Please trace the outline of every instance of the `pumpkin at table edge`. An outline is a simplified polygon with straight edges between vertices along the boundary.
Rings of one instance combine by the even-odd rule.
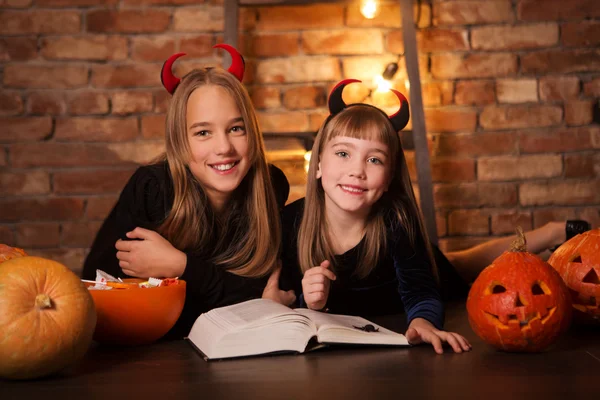
[[[570,295],[566,286],[557,272],[537,255],[526,252],[524,235],[518,244],[513,243],[513,248],[503,253],[482,271],[471,287],[467,300],[467,309],[469,322],[474,332],[484,341],[500,350],[520,352],[536,352],[544,350],[556,341],[570,326],[572,315]]]
[[[571,293],[575,321],[582,323],[600,324],[600,227],[577,235],[567,241],[554,251],[547,262],[556,269],[566,284]]]
[[[90,345],[96,322],[96,312],[91,295],[79,278],[65,266],[55,261],[37,257],[27,256],[10,260],[0,264],[0,378],[17,379],[29,379],[46,376],[60,371],[73,364],[85,355]]]

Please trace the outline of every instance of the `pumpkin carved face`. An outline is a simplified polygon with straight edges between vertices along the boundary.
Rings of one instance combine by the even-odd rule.
[[[505,252],[480,274],[470,290],[467,305],[470,323],[475,333],[488,343],[500,349],[508,351],[540,351],[546,348],[556,340],[560,334],[568,328],[571,318],[571,311],[569,294],[559,275],[545,262],[537,256],[526,252]]]
[[[578,321],[600,324],[600,229],[595,229],[573,237],[558,248],[552,255],[548,261],[559,273],[565,282],[571,293],[575,315]]]

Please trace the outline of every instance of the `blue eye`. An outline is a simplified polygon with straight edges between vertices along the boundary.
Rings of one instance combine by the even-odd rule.
[[[376,165],[383,165],[383,162],[380,160],[374,157],[370,158],[366,161],[372,163]]]

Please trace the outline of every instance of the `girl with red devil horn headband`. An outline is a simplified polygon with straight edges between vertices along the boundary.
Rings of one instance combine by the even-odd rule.
[[[301,302],[311,309],[327,309],[333,313],[359,315],[395,313],[405,309],[408,321],[407,337],[412,344],[430,342],[438,353],[442,353],[442,342],[448,342],[456,352],[468,351],[471,345],[459,334],[443,331],[443,308],[435,276],[435,265],[416,203],[404,155],[397,132],[406,126],[409,118],[408,102],[401,93],[394,91],[400,102],[399,111],[390,117],[376,107],[364,104],[345,104],[342,98],[342,91],[347,84],[360,81],[346,80],[339,83],[332,91],[329,98],[330,115],[320,128],[312,149],[308,178],[306,197],[286,206],[283,213],[283,283],[293,288]]]
[[[233,61],[228,70],[216,67],[195,69],[179,79],[171,72],[172,64],[184,54],[176,54],[166,61],[161,72],[161,80],[167,91],[173,95],[166,116],[166,152],[157,163],[138,168],[125,187],[116,205],[100,230],[85,263],[83,277],[94,280],[97,268],[117,277],[161,278],[178,277],[187,282],[185,306],[179,319],[167,336],[179,339],[187,335],[197,316],[215,307],[263,296],[287,303],[293,301],[292,294],[278,291],[276,268],[281,237],[279,214],[289,195],[289,184],[282,171],[266,162],[265,148],[250,97],[241,82],[244,71],[243,58],[233,47],[221,44],[216,46],[229,52]]]

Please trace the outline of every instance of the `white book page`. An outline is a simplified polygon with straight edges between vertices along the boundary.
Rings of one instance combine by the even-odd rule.
[[[305,324],[298,324],[294,322],[282,324],[267,325],[260,327],[232,332],[223,337],[216,345],[213,354],[209,357],[216,358],[222,358],[246,356],[264,354],[276,352],[303,352],[310,340],[316,333],[313,329]]]
[[[316,326],[308,318],[283,305],[267,299],[256,299],[230,306],[214,309],[200,316],[194,324],[187,338],[209,358],[217,358],[232,357],[266,353],[276,351],[302,351],[312,336],[316,335]]]
[[[409,345],[405,336],[401,334],[394,332],[361,317],[344,315],[330,314],[312,310],[299,308],[294,310],[299,314],[307,316],[317,325],[318,337],[319,342],[328,343],[374,344],[405,345]],[[372,325],[374,331],[370,332],[361,329],[368,325]]]
[[[298,314],[293,310],[283,305],[268,299],[256,299],[225,307],[214,309],[205,314],[209,319],[223,330],[228,331],[244,327],[260,325],[277,317],[286,319],[293,318],[298,318]]]

